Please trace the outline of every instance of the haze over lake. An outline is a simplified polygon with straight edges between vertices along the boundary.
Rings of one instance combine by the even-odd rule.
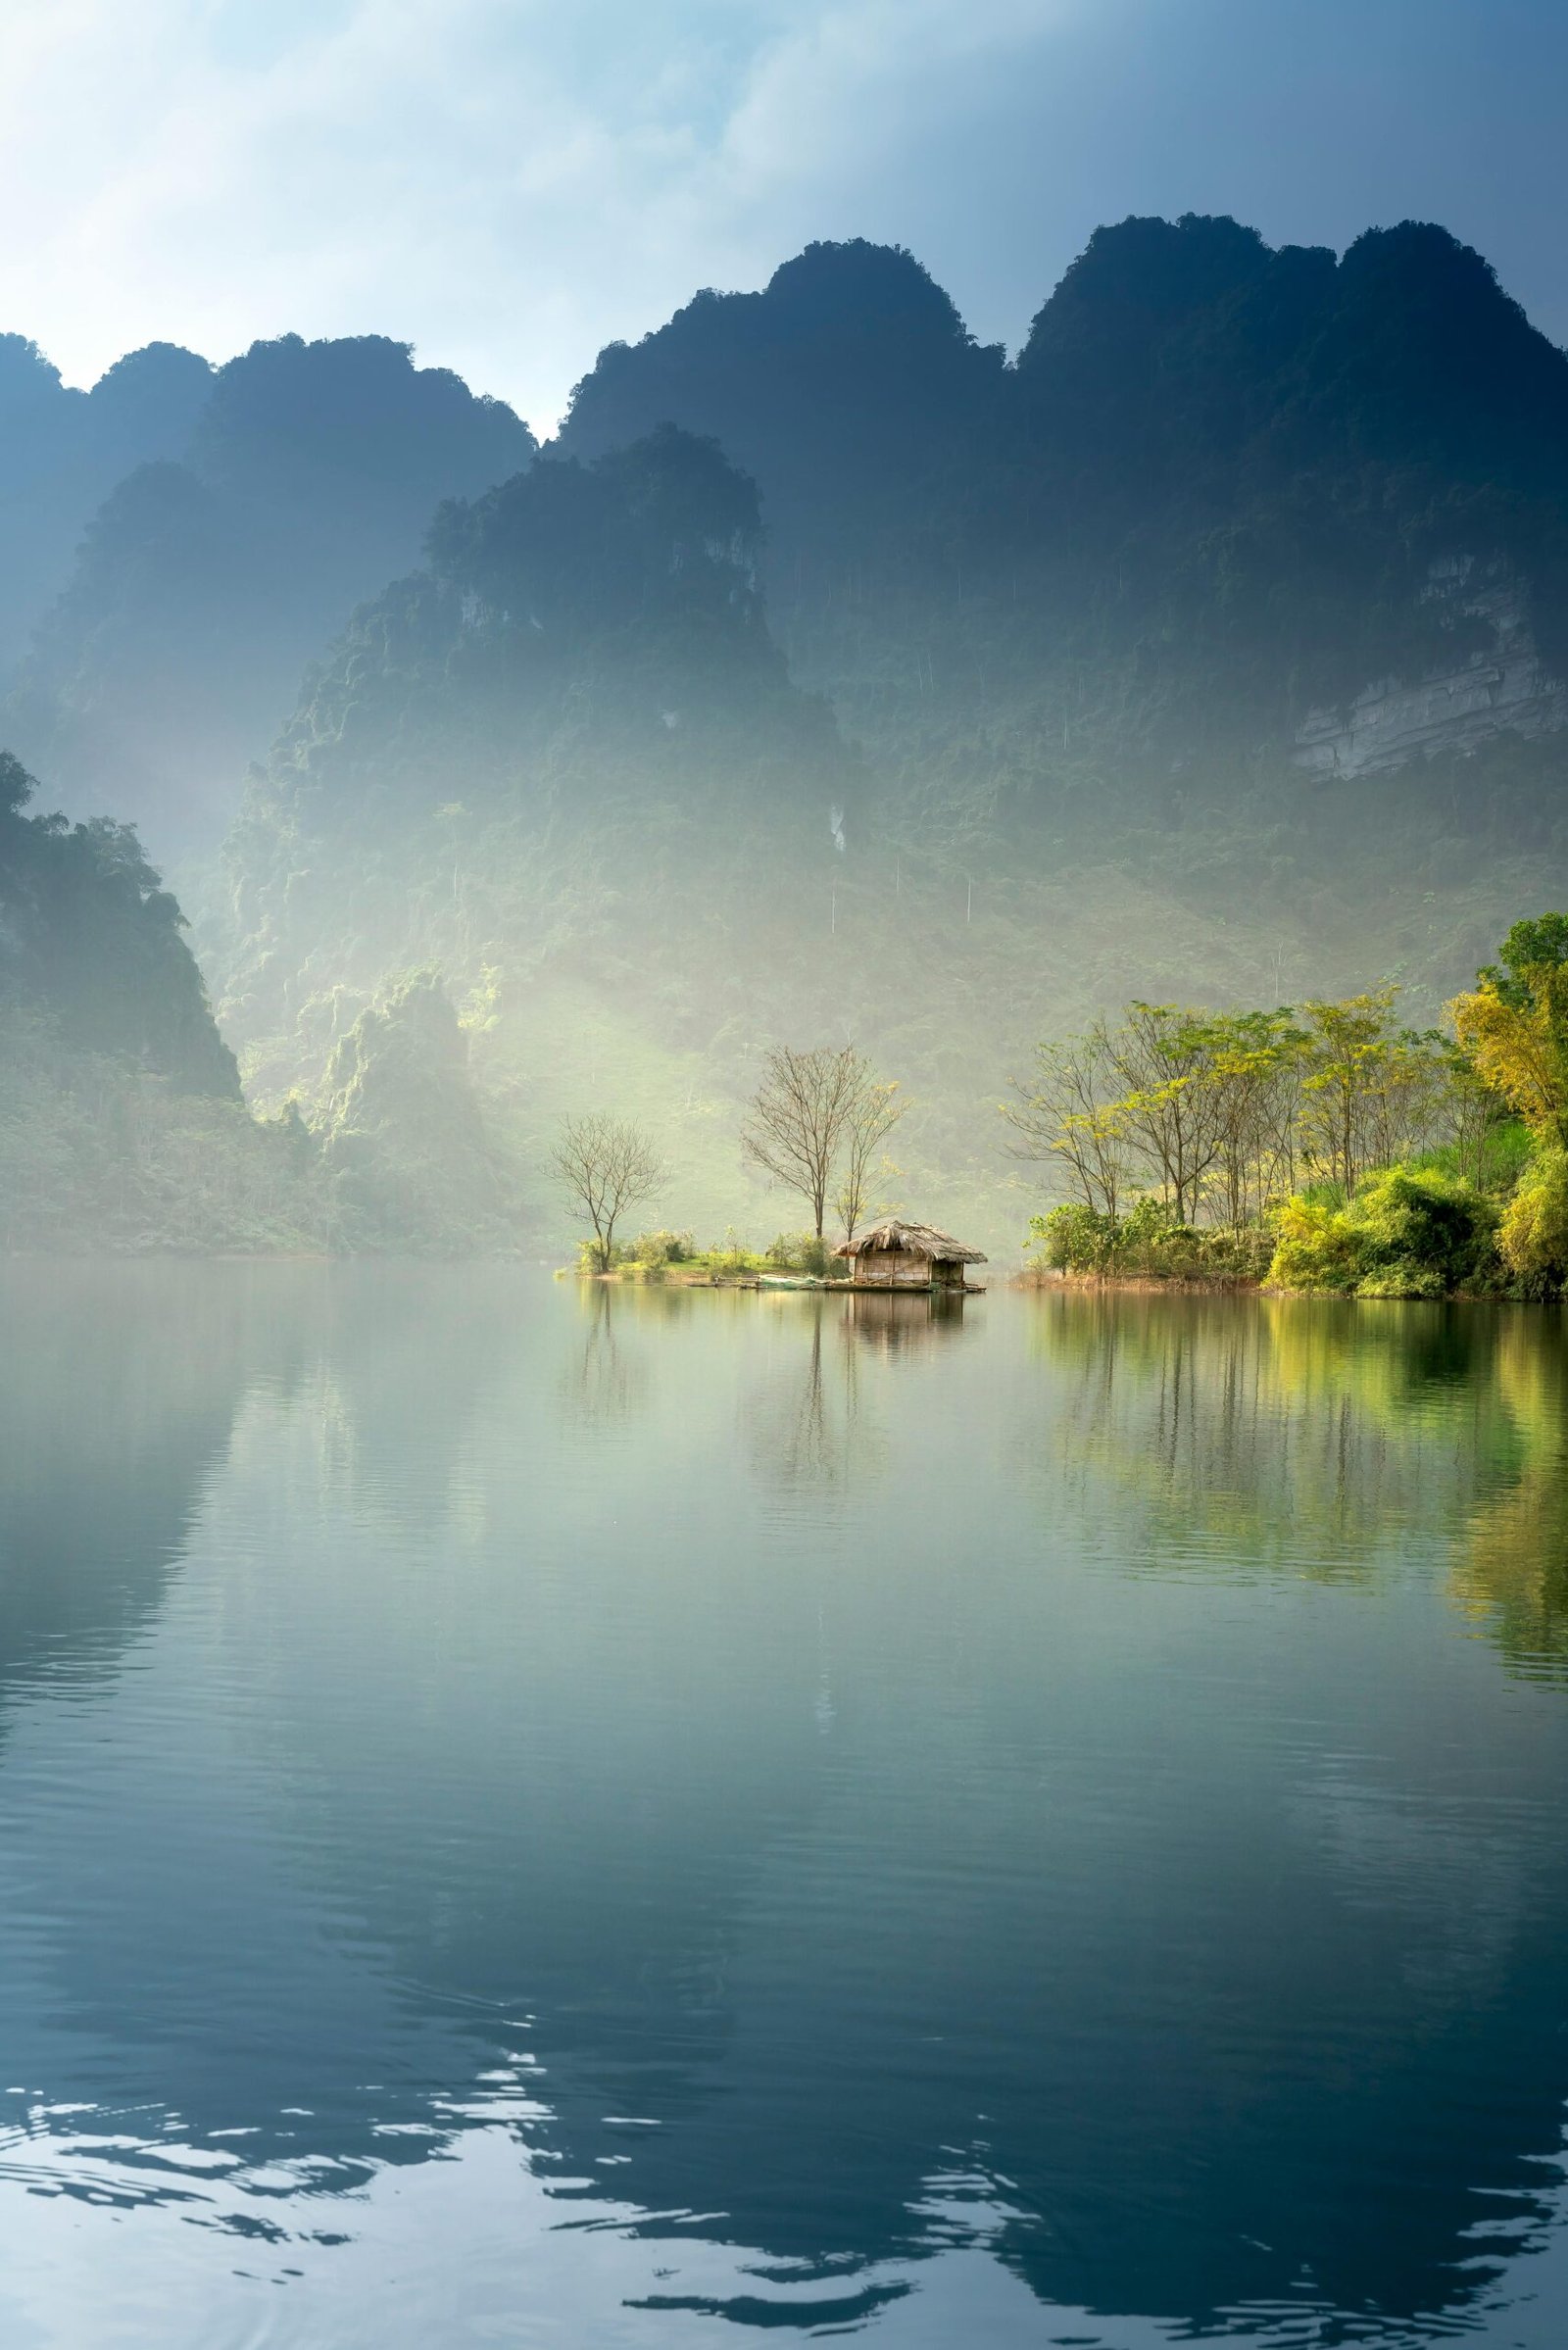
[[[705,2344],[728,2326],[857,2332],[891,2345],[1241,2342],[1557,2343],[1568,2327],[1560,2118],[1568,2082],[1561,1956],[1568,1916],[1568,1346],[1559,1310],[1048,1294],[938,1301],[617,1290],[498,1267],[6,1267],[0,1418],[1,2322],[14,2350],[236,2350],[243,2345]]]

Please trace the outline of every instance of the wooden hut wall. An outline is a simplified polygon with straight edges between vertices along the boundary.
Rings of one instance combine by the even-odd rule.
[[[853,1259],[853,1279],[893,1287],[928,1287],[938,1275],[930,1260],[911,1251],[898,1250],[867,1250]]]

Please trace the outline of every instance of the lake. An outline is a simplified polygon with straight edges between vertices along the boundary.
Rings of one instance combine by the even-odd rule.
[[[467,2350],[468,2345],[710,2347],[732,2328],[864,2335],[881,2350],[1185,2342],[1561,2345],[1568,2327],[1568,1325],[1557,1310],[995,1292],[938,1314],[927,1301],[605,1289],[507,1267],[161,1265],[0,1271],[0,2335],[9,2350]]]

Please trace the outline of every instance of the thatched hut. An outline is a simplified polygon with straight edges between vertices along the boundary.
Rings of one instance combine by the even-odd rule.
[[[847,1260],[849,1278],[859,1284],[906,1289],[965,1289],[965,1266],[987,1261],[983,1253],[929,1226],[888,1217],[845,1242],[834,1250],[835,1257]]]

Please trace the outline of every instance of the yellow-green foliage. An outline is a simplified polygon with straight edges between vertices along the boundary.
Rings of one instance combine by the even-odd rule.
[[[1482,1081],[1509,1103],[1544,1143],[1568,1149],[1568,914],[1550,912],[1514,923],[1499,949],[1500,964],[1481,971],[1475,992],[1458,997],[1449,1007],[1459,1040]]]
[[[1344,1209],[1322,1199],[1299,1195],[1287,1200],[1278,1214],[1275,1250],[1267,1276],[1273,1285],[1293,1289],[1348,1292],[1353,1290],[1360,1276],[1358,1239]]]
[[[623,1280],[662,1282],[668,1275],[726,1279],[794,1273],[821,1277],[838,1271],[826,1245],[811,1234],[780,1235],[761,1252],[743,1244],[731,1225],[722,1241],[700,1248],[690,1231],[656,1231],[612,1246],[611,1270]],[[578,1244],[578,1269],[587,1275],[600,1272],[598,1244],[590,1238]]]
[[[1499,1251],[1510,1270],[1525,1280],[1558,1286],[1568,1281],[1568,1150],[1546,1147],[1537,1151],[1503,1214],[1498,1234]]]
[[[1029,1248],[1039,1250],[1046,1263],[1054,1269],[1077,1273],[1222,1284],[1255,1282],[1262,1277],[1270,1257],[1270,1238],[1259,1228],[1180,1224],[1171,1205],[1148,1194],[1136,1200],[1126,1214],[1113,1218],[1075,1201],[1031,1218]]]
[[[1343,1207],[1311,1197],[1292,1199],[1280,1212],[1270,1280],[1286,1288],[1333,1291],[1369,1297],[1430,1297],[1446,1296],[1485,1275],[1491,1260],[1496,1208],[1464,1180],[1429,1167],[1395,1165],[1369,1176]]]

